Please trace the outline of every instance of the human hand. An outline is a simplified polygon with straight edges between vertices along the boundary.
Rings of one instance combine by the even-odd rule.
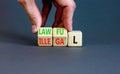
[[[48,16],[52,6],[52,2],[57,9],[55,16],[55,20],[52,27],[61,27],[65,28],[69,31],[72,31],[72,20],[75,8],[76,8],[76,4],[75,4],[74,0],[42,0],[43,7],[42,8],[42,13],[40,13],[38,8],[35,2],[35,0],[18,0],[18,1],[24,9],[29,17],[30,20],[32,24],[32,32],[35,33],[38,31],[38,28],[43,27],[45,26]]]

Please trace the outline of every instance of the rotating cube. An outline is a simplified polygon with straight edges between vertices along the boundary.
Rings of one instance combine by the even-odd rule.
[[[67,46],[67,30],[63,28],[53,28],[53,46]]]

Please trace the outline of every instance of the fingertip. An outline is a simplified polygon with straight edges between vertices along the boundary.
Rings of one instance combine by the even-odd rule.
[[[35,34],[37,33],[38,29],[36,25],[32,25],[32,33]]]
[[[52,28],[56,27],[58,25],[54,22],[52,26]]]
[[[68,32],[71,32],[72,30],[72,20],[64,20],[64,28],[67,29]]]
[[[68,32],[72,32],[72,29],[69,29]]]
[[[68,32],[72,32],[72,28],[71,27],[67,27],[69,28],[66,28]]]

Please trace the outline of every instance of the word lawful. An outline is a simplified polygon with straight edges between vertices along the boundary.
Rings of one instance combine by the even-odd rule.
[[[81,31],[77,31],[67,32],[68,31],[64,28],[57,28],[45,27],[41,27],[38,31],[38,46],[82,46],[82,32]]]

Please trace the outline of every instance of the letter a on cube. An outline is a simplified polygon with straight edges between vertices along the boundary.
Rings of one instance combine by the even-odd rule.
[[[53,46],[67,46],[67,30],[63,28],[53,28]]]
[[[41,27],[38,31],[38,46],[52,46],[52,28],[50,27]]]
[[[71,32],[68,32],[68,46],[82,46],[82,32],[80,31],[75,31]]]

